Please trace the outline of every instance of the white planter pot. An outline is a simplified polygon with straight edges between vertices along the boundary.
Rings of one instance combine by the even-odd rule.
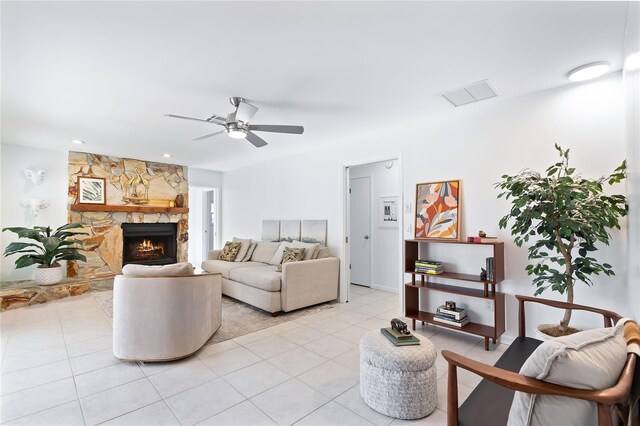
[[[536,331],[536,337],[540,340],[545,341],[553,339],[554,337],[547,334],[542,331],[543,330],[550,327],[556,326],[558,324],[541,324],[537,326]]]
[[[63,269],[61,265],[57,267],[45,268],[36,268],[34,271],[34,281],[39,285],[51,285],[59,283],[63,278]]]

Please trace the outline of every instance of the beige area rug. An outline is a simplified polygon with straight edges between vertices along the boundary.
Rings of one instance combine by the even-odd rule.
[[[226,296],[223,296],[222,301],[223,320],[220,328],[205,345],[217,343],[277,325],[296,320],[305,316],[331,309],[336,302],[329,302],[309,307],[286,313],[282,312],[277,317],[273,317],[267,312]],[[92,296],[110,319],[113,318],[113,291],[101,291],[99,292],[91,292]]]

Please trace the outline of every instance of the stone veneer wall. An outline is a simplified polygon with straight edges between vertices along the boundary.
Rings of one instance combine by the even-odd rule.
[[[85,231],[90,235],[80,235],[76,238],[81,241],[81,253],[87,257],[87,262],[67,262],[67,273],[68,277],[105,277],[121,273],[123,241],[121,223],[178,223],[177,262],[187,261],[188,237],[188,213],[154,213],[99,211],[74,211],[69,207],[76,202],[77,176],[88,176],[106,178],[106,189],[107,205],[138,207],[122,199],[124,195],[123,183],[134,170],[144,170],[145,177],[149,182],[148,197],[150,201],[148,206],[159,205],[167,206],[168,201],[173,201],[180,193],[184,198],[184,207],[188,207],[188,181],[187,166],[182,166],[77,152],[69,152],[68,222],[82,222],[85,226]],[[138,189],[141,194],[145,190],[141,184]]]

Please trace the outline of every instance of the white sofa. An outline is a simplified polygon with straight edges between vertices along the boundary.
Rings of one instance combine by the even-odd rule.
[[[197,351],[222,325],[221,274],[202,274],[182,276],[133,276],[117,275],[114,281],[113,310],[113,355],[121,360],[151,362],[168,361],[186,357]]]
[[[254,256],[249,261],[233,262],[219,260],[220,250],[209,251],[208,259],[202,263],[202,269],[207,272],[222,274],[222,293],[228,296],[269,312],[275,317],[280,311],[288,312],[297,309],[337,299],[338,295],[339,271],[339,259],[329,256],[328,248],[320,248],[317,259],[286,263],[282,265],[282,272],[277,272],[277,265],[271,264],[263,256],[262,261],[257,261]],[[258,242],[258,244],[275,244]],[[275,243],[276,249],[279,244]]]

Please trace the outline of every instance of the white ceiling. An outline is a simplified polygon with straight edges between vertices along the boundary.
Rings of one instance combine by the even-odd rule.
[[[611,61],[615,70],[621,67],[627,8],[626,2],[298,2],[13,2],[1,1],[1,94],[1,142],[60,150],[79,150],[160,161],[164,152],[173,154],[170,161],[195,167],[228,170],[311,149],[333,142],[348,143],[377,127],[429,119],[432,115],[455,110],[438,93],[489,78],[502,96],[485,102],[493,102],[569,83],[565,74],[577,65],[600,60]],[[171,113],[205,118],[212,113],[225,114],[231,111],[229,96],[243,96],[260,108],[252,123],[305,125],[304,136],[261,133],[270,145],[256,150],[248,142],[223,135],[200,142],[189,142],[192,138],[215,131],[218,126],[166,118],[162,114]],[[75,138],[87,141],[81,148],[68,142]]]

